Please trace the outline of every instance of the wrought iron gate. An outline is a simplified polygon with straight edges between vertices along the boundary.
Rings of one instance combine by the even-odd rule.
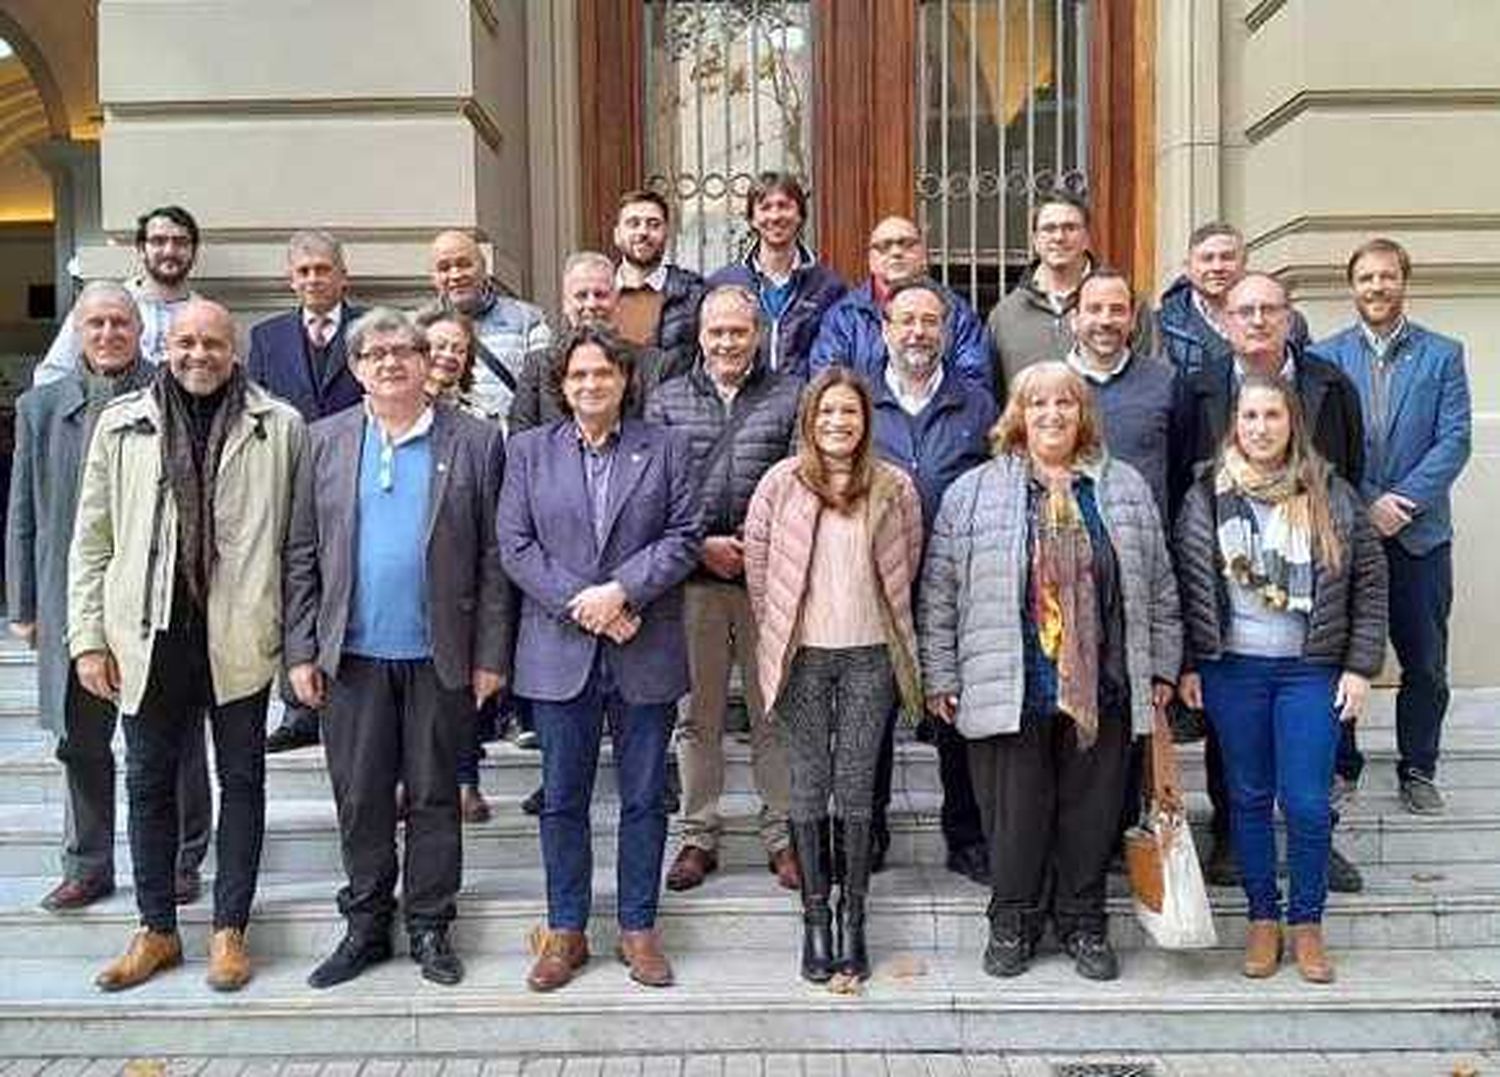
[[[1085,0],[923,0],[918,25],[919,74],[917,191],[918,215],[928,237],[933,272],[968,299],[983,315],[1029,261],[1029,212],[1037,195],[1056,188],[1087,195],[1087,96],[1089,5]]]

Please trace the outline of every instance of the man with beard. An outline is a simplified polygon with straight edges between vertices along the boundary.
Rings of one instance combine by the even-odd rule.
[[[160,365],[166,353],[167,335],[175,313],[193,296],[187,285],[199,245],[199,227],[190,213],[179,206],[171,205],[150,209],[137,219],[135,242],[143,273],[123,284],[137,304],[142,324],[139,348],[143,357],[153,365]],[[70,315],[63,323],[49,350],[33,372],[33,384],[39,386],[64,378],[78,368],[82,348],[74,317]]]
[[[464,232],[452,230],[440,233],[430,245],[429,260],[432,283],[440,304],[468,316],[474,323],[477,351],[471,397],[486,416],[504,424],[528,353],[547,346],[552,335],[539,308],[504,293],[500,284],[491,277],[484,253],[473,237]]]
[[[1318,346],[1358,387],[1365,423],[1366,466],[1361,491],[1384,547],[1388,566],[1390,635],[1402,670],[1396,705],[1399,792],[1402,806],[1416,815],[1442,814],[1445,805],[1436,780],[1442,723],[1448,703],[1447,662],[1448,619],[1453,598],[1451,489],[1469,458],[1471,447],[1471,405],[1462,344],[1408,320],[1404,299],[1412,264],[1407,251],[1395,241],[1377,237],[1356,248],[1347,264],[1347,276],[1358,321]]]
[[[690,369],[696,352],[698,333],[698,309],[706,286],[698,274],[665,261],[670,217],[668,204],[661,195],[649,190],[629,190],[620,197],[613,240],[621,257],[615,280],[619,297],[614,324],[621,337],[638,345],[656,347],[666,354],[668,367],[680,371]]]
[[[594,251],[577,251],[567,257],[562,275],[561,310],[564,327],[570,330],[585,325],[615,329],[620,296],[616,281],[616,267],[604,254]],[[556,352],[552,346],[527,354],[508,418],[508,433],[513,434],[566,417],[563,405],[548,383]],[[682,359],[651,346],[631,345],[633,356],[631,387],[624,406],[626,415],[639,416],[651,391],[660,383],[686,371],[689,367],[672,365]]]
[[[928,252],[920,230],[910,219],[891,216],[880,221],[871,232],[868,255],[870,278],[830,307],[824,316],[810,355],[810,375],[832,364],[843,364],[872,379],[880,376],[886,357],[884,309],[895,286],[924,277],[928,269]],[[947,310],[944,334],[951,355],[948,367],[957,375],[990,391],[994,380],[992,355],[976,314],[960,296],[930,281],[928,287],[937,287]]]
[[[282,549],[288,527],[293,480],[302,456],[306,430],[297,412],[246,378],[236,356],[234,324],[226,308],[197,298],[178,309],[169,334],[166,364],[148,389],[125,395],[100,414],[84,466],[69,565],[68,644],[80,685],[94,696],[118,705],[125,733],[130,838],[135,894],[142,924],[125,953],[99,973],[95,983],[106,992],[135,986],[183,960],[171,885],[178,844],[177,777],[188,739],[202,736],[206,714],[213,733],[221,813],[216,834],[213,926],[207,982],[217,991],[239,990],[253,975],[244,935],[254,898],[265,824],[265,707],[280,656]]]
[[[947,486],[964,472],[988,459],[988,434],[999,412],[989,392],[978,392],[957,373],[957,356],[950,351],[946,326],[951,323],[947,292],[933,280],[918,278],[894,286],[885,305],[882,367],[871,379],[874,410],[874,444],[881,457],[906,470],[917,486],[923,510],[924,535],[928,532]],[[965,739],[946,723],[927,723],[922,731],[936,738],[944,796],[941,818],[949,869],[980,882],[989,882],[987,848],[970,780]],[[893,765],[894,713],[877,772],[876,815],[872,828],[877,862],[882,859],[890,838],[886,818]]]
[[[112,399],[149,384],[155,371],[139,354],[140,318],[134,300],[121,284],[98,280],[85,286],[72,312],[84,355],[78,368],[63,379],[27,391],[17,403],[16,480],[10,492],[6,574],[11,632],[36,649],[40,724],[58,736],[57,753],[65,778],[63,881],[42,899],[41,907],[54,912],[81,908],[113,893],[115,876],[116,763],[111,744],[116,726],[114,705],[85,691],[74,675],[66,646],[68,549],[73,533],[81,465],[96,419]],[[206,852],[212,823],[212,802],[202,733],[186,740],[177,778],[180,835],[174,895],[179,902],[197,897],[199,866]]]
[[[778,726],[766,720],[756,672],[756,627],[745,586],[742,531],[750,500],[762,476],[789,453],[795,436],[800,381],[772,370],[759,348],[759,298],[748,288],[730,283],[710,290],[701,306],[700,361],[690,373],[664,383],[646,406],[645,420],[683,432],[698,474],[705,534],[698,565],[686,586],[685,607],[691,694],[678,726],[678,754],[683,786],[682,846],[665,881],[671,891],[697,888],[717,868],[721,826],[719,806],[724,780],[724,736],[730,673],[737,660],[743,676],[756,789],[762,801],[757,827],[769,868],[783,888],[797,890],[800,879],[788,832],[789,766]]]
[[[1090,212],[1086,203],[1068,192],[1056,191],[1039,196],[1031,214],[1033,261],[1026,267],[1017,286],[996,305],[988,317],[987,328],[994,347],[1002,386],[1010,384],[1023,368],[1041,360],[1063,360],[1073,345],[1069,316],[1078,299],[1080,285],[1093,269],[1096,260],[1090,250]],[[1138,309],[1129,344],[1137,354],[1153,354],[1153,326],[1149,308]]]

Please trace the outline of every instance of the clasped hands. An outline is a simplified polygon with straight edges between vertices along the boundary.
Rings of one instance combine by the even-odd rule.
[[[635,636],[641,625],[640,617],[629,609],[627,596],[623,586],[615,580],[587,587],[580,591],[568,602],[567,611],[572,620],[583,630],[606,638],[617,644],[625,644]]]

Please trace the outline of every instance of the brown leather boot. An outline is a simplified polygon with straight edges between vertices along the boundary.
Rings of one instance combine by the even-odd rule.
[[[207,984],[216,991],[227,992],[237,991],[245,986],[253,976],[243,929],[221,928],[214,932],[210,941],[209,968],[206,977]]]
[[[565,986],[589,960],[587,938],[582,931],[553,930],[548,932],[536,960],[527,976],[527,985],[532,991],[549,992]]]
[[[659,937],[654,929],[621,931],[617,953],[620,960],[629,967],[631,978],[642,985],[653,987],[666,987],[672,985],[674,978],[671,966],[661,949]]]
[[[1290,929],[1293,954],[1299,970],[1304,980],[1310,983],[1324,984],[1333,982],[1335,978],[1334,966],[1325,949],[1320,924],[1312,923],[1293,925]]]
[[[115,991],[132,987],[144,982],[159,972],[182,964],[181,937],[175,932],[163,933],[142,927],[134,935],[125,953],[99,973],[95,981],[100,990]]]
[[[1283,945],[1280,922],[1275,920],[1254,920],[1249,923],[1246,941],[1243,974],[1250,978],[1266,978],[1275,974],[1279,968]]]

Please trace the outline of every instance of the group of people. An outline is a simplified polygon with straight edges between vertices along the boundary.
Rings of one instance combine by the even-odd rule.
[[[541,832],[549,919],[526,983],[539,992],[566,986],[587,964],[594,859],[589,816],[602,738],[610,735],[618,789],[617,954],[642,985],[674,980],[656,925],[668,833],[667,766],[674,728],[682,779],[681,842],[664,882],[688,891],[719,869],[725,721],[734,666],[741,669],[767,871],[802,899],[801,975],[868,977],[867,895],[888,851],[894,729],[903,714],[938,747],[948,868],[990,887],[987,972],[1024,973],[1048,924],[1082,976],[1117,977],[1105,912],[1105,877],[1123,831],[1140,815],[1142,747],[1169,708],[1206,715],[1214,822],[1209,879],[1243,883],[1249,906],[1245,975],[1272,975],[1283,951],[1273,811],[1287,818],[1290,948],[1306,979],[1334,977],[1319,927],[1328,888],[1358,889],[1358,871],[1331,848],[1338,804],[1360,777],[1355,728],[1390,635],[1402,667],[1397,713],[1401,799],[1411,812],[1442,812],[1437,774],[1452,586],[1450,492],[1469,454],[1469,399],[1461,345],[1406,319],[1407,252],[1388,238],[1363,243],[1347,262],[1356,322],[1317,346],[1275,278],[1247,271],[1243,237],[1221,222],[1193,233],[1184,272],[1154,311],[1090,251],[1088,206],[1066,193],[1041,195],[1032,214],[1034,261],[983,324],[962,297],[930,278],[921,230],[896,216],[871,231],[868,281],[851,290],[801,242],[808,201],[794,176],[762,175],[745,202],[755,240],[743,259],[706,279],[668,262],[669,205],[651,190],[623,194],[613,234],[619,260],[583,250],[564,263],[557,324],[495,283],[472,236],[445,231],[430,245],[433,303],[414,314],[351,304],[341,246],[322,231],[292,236],[286,265],[297,308],[258,324],[242,359],[229,311],[189,289],[198,225],[177,206],[139,218],[140,278],[87,284],[20,406],[6,545],[11,629],[37,647],[42,720],[56,730],[68,787],[63,880],[42,902],[54,911],[82,907],[113,891],[114,725],[122,716],[138,932],[98,985],[128,988],[182,961],[176,906],[197,899],[198,867],[213,831],[217,860],[208,983],[234,991],[253,974],[246,938],[265,828],[265,751],[322,740],[338,811],[346,934],[308,979],[327,988],[392,957],[397,881],[410,955],[431,982],[457,984],[464,970],[450,937],[462,875],[462,820],[484,818],[475,727],[497,698],[525,718],[542,747]],[[205,715],[221,797],[217,829],[211,826]],[[289,714],[267,737],[267,699],[279,680]]]

